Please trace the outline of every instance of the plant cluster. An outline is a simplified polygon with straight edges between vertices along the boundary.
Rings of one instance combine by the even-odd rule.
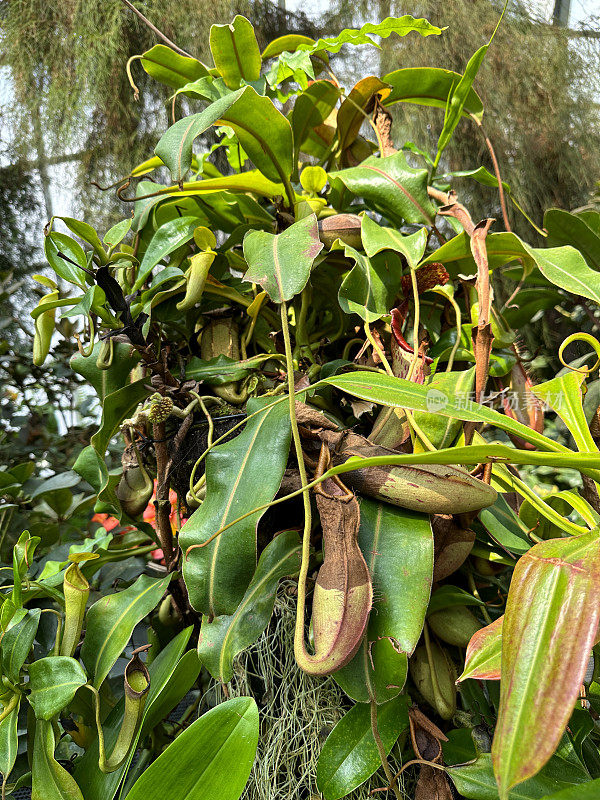
[[[299,34],[280,37],[261,52],[251,23],[242,16],[210,30],[211,67],[158,44],[130,65],[172,88],[171,124],[146,162],[135,167],[116,192],[134,213],[101,235],[89,222],[53,217],[45,230],[45,255],[55,275],[36,278],[48,290],[35,309],[34,365],[41,367],[55,342],[57,318],[84,320],[71,367],[95,393],[102,408],[100,425],[72,465],[104,526],[86,538],[62,533],[62,558],[34,558],[41,539],[24,532],[15,545],[0,612],[2,671],[0,754],[4,793],[30,781],[34,800],[137,800],[148,797],[238,800],[256,761],[263,699],[247,675],[247,695],[226,698],[241,658],[268,630],[281,580],[296,600],[295,637],[270,639],[277,658],[292,646],[298,668],[315,680],[334,680],[346,697],[343,714],[322,745],[314,775],[296,775],[298,797],[355,798],[362,785],[400,799],[404,777],[412,773],[415,797],[452,798],[452,785],[465,798],[592,798],[600,786],[600,685],[595,647],[600,610],[600,422],[595,407],[587,418],[582,399],[594,365],[564,361],[566,347],[582,340],[598,355],[600,344],[588,334],[572,333],[557,354],[566,368],[550,381],[534,385],[516,343],[517,333],[540,308],[553,308],[571,293],[600,304],[600,212],[548,210],[544,221],[545,247],[532,247],[508,229],[509,186],[483,166],[460,174],[498,190],[506,231],[493,232],[493,219],[474,221],[439,167],[461,120],[479,125],[485,109],[472,84],[495,35],[471,57],[463,75],[437,67],[404,68],[342,88],[329,59],[345,45],[376,44],[372,36],[441,36],[443,29],[408,15],[315,41]],[[394,146],[389,108],[400,102],[438,108],[441,127],[434,154]],[[542,496],[531,488],[520,469],[572,470],[576,487]],[[573,441],[545,436],[545,415],[556,416]],[[512,278],[516,289],[501,303],[494,291],[494,274]],[[182,94],[200,110],[177,120]],[[231,168],[223,175],[209,158],[219,150]],[[121,466],[106,459],[116,437],[121,444]],[[196,146],[214,128],[220,137],[206,152]],[[183,716],[170,714],[190,691],[193,702]],[[13,481],[27,491],[27,474],[14,474]],[[21,747],[25,717],[29,747]]]

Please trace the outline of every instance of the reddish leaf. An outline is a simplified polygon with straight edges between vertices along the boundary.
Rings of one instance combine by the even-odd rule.
[[[465,660],[465,669],[458,679],[457,683],[470,678],[484,680],[500,680],[503,616],[492,623],[476,632],[472,637],[467,648]]]
[[[600,610],[600,537],[596,530],[577,537],[550,540],[537,544],[519,560],[513,574],[503,622],[500,709],[492,750],[493,765],[501,800],[507,799],[509,789],[537,773],[549,759],[556,748],[576,702],[596,633]]]

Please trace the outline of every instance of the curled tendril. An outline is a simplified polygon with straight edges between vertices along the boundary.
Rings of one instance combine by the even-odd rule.
[[[95,328],[94,324],[93,319],[90,314],[87,316],[90,330],[90,340],[87,351],[81,341],[79,334],[75,332],[74,336],[78,347],[79,352],[82,357],[86,358],[92,355],[93,350],[95,342]]]
[[[572,371],[588,375],[600,366],[600,343],[593,335],[582,332],[577,332],[567,337],[562,343],[558,352],[558,358],[563,366]],[[597,357],[596,361],[592,367],[583,366],[577,367],[572,366],[563,360],[563,353],[566,347],[574,341],[583,341],[587,343],[591,346]]]

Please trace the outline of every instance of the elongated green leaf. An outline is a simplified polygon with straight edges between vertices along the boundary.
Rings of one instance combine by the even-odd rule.
[[[117,246],[125,237],[131,228],[132,220],[129,218],[115,224],[108,230],[103,238],[103,241],[108,247],[113,248]]]
[[[591,228],[582,217],[557,208],[551,208],[544,213],[544,227],[548,233],[548,242],[552,245],[571,245],[578,249],[584,257],[590,267],[597,270],[600,266],[600,234]]]
[[[154,579],[142,574],[133,585],[123,591],[106,596],[97,601],[88,611],[86,617],[86,634],[81,650],[81,658],[95,687],[99,688],[127,644],[136,625],[155,608],[165,591],[172,576],[170,575],[162,579]]]
[[[429,67],[416,67],[399,69],[389,73],[383,77],[383,81],[391,87],[391,93],[382,101],[384,106],[388,106],[398,102],[406,102],[445,109],[450,95],[459,82],[462,76],[458,73],[445,69]],[[476,92],[471,87],[467,94],[462,112],[464,116],[472,115],[481,120],[483,116],[483,104]]]
[[[229,190],[233,192],[251,192],[260,196],[271,197],[284,194],[285,189],[282,183],[269,180],[257,170],[249,170],[242,173],[197,181],[183,182],[183,191],[176,187],[166,187],[160,190],[162,195],[172,197],[186,197],[211,195],[224,190]],[[160,201],[161,197],[154,197],[153,201]],[[262,214],[266,213],[262,208]],[[148,199],[148,203],[153,202]]]
[[[379,754],[372,734],[370,708],[364,704],[357,704],[339,721],[327,739],[321,751],[317,766],[317,785],[326,800],[339,800],[366,781],[380,766]],[[377,712],[378,729],[385,749],[388,754],[399,735],[408,725],[407,696],[400,696],[378,707]]]
[[[439,163],[440,156],[452,137],[455,129],[463,114],[464,107],[472,89],[472,85],[489,47],[489,43],[477,50],[470,59],[460,80],[450,95],[446,110],[443,128],[439,136],[435,164]]]
[[[273,541],[269,543],[261,555],[255,574],[241,602],[233,615],[216,617],[212,622],[203,621],[198,643],[198,655],[213,677],[225,683],[231,680],[233,669],[233,660],[235,656],[254,642],[268,624],[273,610],[279,580],[298,571],[300,563],[300,542],[297,532],[288,531],[278,535]]]
[[[323,123],[335,106],[340,96],[340,89],[328,80],[321,80],[313,83],[303,92],[297,96],[294,106],[290,116],[290,121],[293,133],[295,157],[294,162],[298,160],[298,153],[302,150],[302,146],[314,128]]]
[[[366,214],[361,218],[361,238],[367,256],[371,257],[384,250],[393,250],[402,254],[406,259],[410,268],[415,268],[422,258],[427,242],[427,232],[424,228],[411,235],[404,236],[394,229],[380,226]]]
[[[429,517],[384,503],[361,499],[361,524],[359,534],[359,542],[367,561],[378,596],[377,603],[378,612],[369,621],[368,635],[370,640],[389,636],[398,649],[411,654],[416,646],[421,633],[431,590],[433,567],[433,537]]]
[[[600,540],[597,529],[581,536],[538,543],[520,559],[513,573],[502,630],[501,692],[499,714],[492,750],[494,769],[502,800],[511,788],[537,773],[556,749],[577,699],[600,618]]]
[[[462,428],[461,421],[433,413],[424,414],[416,410],[414,417],[418,425],[425,433],[434,446],[439,449],[451,446]],[[473,390],[475,375],[475,367],[458,372],[438,372],[426,385],[428,391],[440,391],[448,396],[452,396],[458,399],[470,397]]]
[[[141,729],[149,722],[156,718],[156,712],[161,712],[164,707],[162,702],[164,694],[177,686],[172,679],[178,664],[180,663],[193,628],[189,627],[182,631],[166,645],[148,667],[150,683]],[[130,758],[116,771],[107,774],[100,771],[98,767],[98,739],[96,738],[76,763],[75,776],[87,800],[112,800],[135,752],[135,745],[131,748]],[[106,751],[111,753],[118,736],[124,713],[124,700],[122,697],[103,722]],[[174,705],[181,700],[176,697]],[[171,706],[166,713],[175,707]],[[190,651],[197,660],[195,653]],[[185,684],[182,688],[186,692]]]
[[[167,797],[171,800],[213,800],[217,797],[221,800],[238,800],[250,773],[257,747],[259,728],[258,710],[253,699],[246,697],[240,697],[225,702],[210,710],[183,732],[141,776],[128,794],[126,800],[146,800],[150,797]]]
[[[7,780],[14,766],[18,752],[18,719],[20,707],[20,697],[15,706],[5,718],[0,723],[0,772]]]
[[[263,399],[250,400],[247,409],[249,414],[265,409],[247,423],[243,431],[231,441],[214,448],[206,459],[206,499],[181,529],[179,541],[184,555],[191,546],[203,543],[222,526],[260,505],[271,501],[279,488],[287,462],[291,434],[288,410],[283,403],[275,405]],[[257,513],[237,523],[204,547],[191,550],[184,559],[183,573],[192,606],[198,611],[215,616],[234,613],[244,594],[256,567],[256,527],[262,514]]]
[[[537,267],[545,278],[558,287],[600,303],[600,273],[589,268],[580,252],[573,247],[567,246],[548,248],[533,248],[520,240],[514,233],[490,233],[485,240],[490,269],[504,265],[516,259],[521,259],[526,275]],[[475,266],[470,249],[470,240],[466,233],[461,233],[428,256],[422,263],[442,262],[453,278],[462,272],[467,274],[475,272]]]
[[[202,668],[202,663],[194,650],[189,650],[182,656],[173,670],[171,676],[157,696],[152,698],[152,703],[145,714],[140,736],[140,739],[149,732],[172,712],[193,686]]]
[[[322,38],[312,45],[298,45],[302,49],[307,49],[312,53],[323,51],[337,53],[344,44],[358,45],[363,44],[370,44],[379,48],[377,42],[370,36],[375,35],[385,39],[394,33],[402,37],[412,32],[416,32],[423,36],[434,35],[439,35],[443,29],[436,27],[423,18],[415,18],[408,14],[398,18],[388,17],[378,24],[370,23],[365,24],[359,29],[345,29],[339,35],[334,37]]]
[[[360,197],[390,220],[418,223],[431,223],[435,210],[427,194],[427,182],[428,174],[426,169],[414,169],[408,165],[404,153],[399,152],[384,158],[371,156],[357,166],[330,173],[330,179],[339,178],[350,192]]]
[[[502,634],[503,616],[475,633],[468,646],[465,658],[465,668],[457,681],[463,681],[469,678],[475,678],[483,680],[500,680],[502,642]]]
[[[212,125],[227,125],[233,128],[243,148],[260,172],[267,178],[276,182],[286,184],[292,171],[293,148],[291,127],[288,121],[275,107],[269,98],[261,96],[249,85],[214,102],[201,113],[181,119],[168,129],[157,145],[155,152],[170,170],[175,181],[181,181],[191,166],[193,141]]]
[[[536,800],[563,789],[575,787],[576,791],[585,790],[586,774],[576,768],[566,759],[554,757],[539,774],[511,790],[508,795],[508,800]],[[469,800],[498,800],[498,791],[492,769],[491,756],[486,753],[480,755],[477,760],[464,766],[449,767],[445,769],[461,795]],[[579,800],[579,794],[573,795]]]
[[[565,424],[572,435],[579,450],[593,452],[599,450],[589,430],[582,402],[582,385],[586,376],[582,373],[570,372],[541,384],[532,386],[531,391],[543,402],[555,411]]]
[[[479,519],[495,542],[514,553],[520,555],[528,551],[532,547],[532,542],[528,535],[529,529],[510,506],[501,494],[493,505],[479,512]]]
[[[425,387],[403,379],[377,373],[368,374],[358,371],[330,377],[323,382],[362,399],[379,404],[393,407],[404,408],[455,417],[459,419],[487,423],[513,433],[545,450],[567,452],[566,448],[561,447],[551,440],[522,424],[485,406],[473,402],[467,398],[455,398],[450,394],[439,389],[429,390]]]
[[[338,293],[338,301],[343,311],[348,314],[357,314],[366,322],[376,321],[389,312],[400,285],[402,265],[397,254],[388,250],[370,258],[347,245],[344,254],[355,261],[355,265],[343,280]]]
[[[238,89],[242,81],[251,83],[259,79],[262,61],[260,51],[253,27],[249,20],[238,14],[230,25],[212,25],[210,32],[210,47],[215,65],[229,89]]]
[[[55,740],[52,724],[39,719],[36,724],[34,745],[32,756],[32,800],[85,800],[74,778],[54,758]]]
[[[264,231],[249,231],[244,238],[243,249],[248,268],[244,276],[245,281],[259,284],[268,294],[271,299],[279,303],[289,300],[301,291],[307,283],[314,260],[324,246],[319,239],[316,216],[312,214],[289,226],[282,234],[271,234]]]
[[[138,353],[133,347],[122,342],[114,342],[113,347],[113,359],[110,369],[99,369],[96,362],[102,343],[97,342],[90,356],[84,357],[78,352],[71,358],[70,365],[74,372],[82,376],[95,390],[99,400],[103,403],[108,395],[122,388],[126,384],[128,375],[140,358]]]
[[[133,291],[140,289],[155,266],[168,255],[181,246],[192,239],[194,230],[198,225],[198,217],[185,216],[173,219],[158,228],[147,248],[139,268]]]
[[[18,682],[20,670],[28,656],[34,641],[40,621],[41,609],[28,610],[22,620],[7,630],[1,640],[2,658],[2,672],[13,682]]]
[[[433,592],[428,607],[428,615],[440,610],[459,606],[482,606],[484,602],[476,598],[471,594],[455,586],[448,584],[444,584]]]
[[[87,677],[79,662],[73,658],[65,656],[50,656],[34,661],[29,668],[30,686],[31,691],[28,698],[37,718],[48,721],[66,707],[73,699],[77,690],[87,682]]]
[[[197,80],[209,74],[206,66],[196,59],[180,55],[171,48],[161,44],[157,44],[143,54],[141,58],[141,63],[145,71],[156,80],[172,88],[177,89],[189,82]]]
[[[361,517],[359,533],[359,543],[368,566],[376,594],[365,639],[373,661],[361,649],[352,661],[335,675],[342,688],[355,700],[367,703],[374,688],[377,701],[382,702],[396,695],[401,690],[406,673],[406,655],[412,653],[420,637],[431,591],[433,568],[433,534],[428,516],[362,498],[361,503]]]

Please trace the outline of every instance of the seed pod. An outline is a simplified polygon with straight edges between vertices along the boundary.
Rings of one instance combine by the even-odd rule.
[[[417,648],[409,661],[410,674],[418,690],[428,704],[432,706],[441,717],[446,720],[451,719],[456,710],[456,696],[457,692],[455,682],[457,675],[453,664],[447,654],[434,642],[430,641],[431,664],[429,660],[426,646],[422,645]]]
[[[55,319],[56,309],[52,308],[40,314],[35,320],[35,331],[33,347],[33,364],[40,367],[44,362],[49,352],[53,333],[55,328]],[[58,299],[59,291],[54,291],[41,298],[38,304],[38,308],[48,304],[52,301]]]
[[[203,293],[206,280],[211,266],[216,256],[215,252],[203,252],[193,255],[190,259],[190,265],[185,274],[186,282],[186,293],[183,300],[176,305],[178,311],[186,311],[194,307],[201,300]]]
[[[449,465],[421,464],[420,465],[380,466],[366,468],[346,473],[345,479],[352,489],[367,496],[405,508],[432,514],[456,514],[476,511],[495,503],[498,494],[493,487],[474,477],[461,468]],[[335,464],[344,463],[349,457],[398,456],[397,452],[372,443],[363,437],[350,432],[345,432],[337,437]]]
[[[328,248],[330,248],[338,238],[345,244],[357,249],[362,249],[361,230],[361,220],[359,216],[352,214],[337,214],[320,220],[318,224],[319,234],[320,241]]]
[[[460,647],[466,648],[474,634],[482,627],[472,612],[466,606],[455,606],[448,608],[442,609],[429,615],[427,621],[430,627],[436,635],[446,643]]]
[[[433,578],[434,582],[442,580],[456,571],[464,562],[471,552],[475,539],[475,533],[470,529],[466,529],[457,524],[451,516],[438,514],[432,517],[432,526],[434,538],[434,569]]]

